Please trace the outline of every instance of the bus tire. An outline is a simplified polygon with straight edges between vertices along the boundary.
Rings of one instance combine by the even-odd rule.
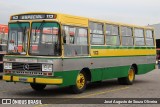
[[[41,91],[45,89],[44,88],[47,86],[44,84],[40,84],[30,83],[30,87],[31,86],[33,90],[37,91]]]
[[[87,84],[87,80],[86,73],[82,71],[83,72],[81,72],[77,75],[76,84],[72,86],[71,87],[73,93],[76,94],[82,93],[86,88]]]
[[[131,67],[129,71],[128,72],[128,76],[126,77],[118,78],[118,83],[124,85],[132,85],[135,79],[135,71],[134,67]]]

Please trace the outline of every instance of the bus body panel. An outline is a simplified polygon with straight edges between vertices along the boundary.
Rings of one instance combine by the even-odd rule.
[[[138,28],[143,30],[145,40],[146,33],[145,35],[146,30],[150,30],[154,32],[154,28],[119,23],[109,21],[105,21],[94,19],[76,16],[58,13],[47,13],[41,12],[37,13],[29,13],[19,14],[11,16],[11,20],[9,23],[15,22],[16,24],[17,20],[12,20],[13,18],[17,18],[17,16],[25,15],[25,20],[21,18],[20,22],[29,22],[31,28],[33,22],[39,22],[39,23],[43,21],[42,26],[45,21],[49,23],[56,22],[61,25],[59,29],[60,34],[60,38],[62,55],[57,57],[49,56],[31,56],[28,51],[26,55],[6,55],[4,58],[4,62],[18,63],[22,64],[20,71],[12,70],[4,70],[4,72],[9,71],[14,71],[22,73],[31,72],[26,70],[22,68],[27,64],[33,63],[36,64],[53,64],[53,70],[51,76],[41,75],[38,76],[33,73],[39,72],[43,74],[42,70],[36,71],[32,71],[31,74],[25,75],[27,74],[21,74],[7,73],[3,76],[3,80],[14,82],[18,82],[35,83],[53,85],[66,86],[75,85],[76,83],[78,73],[82,71],[82,69],[86,68],[90,70],[91,76],[91,82],[99,81],[108,79],[125,77],[128,76],[128,72],[133,64],[137,66],[137,74],[144,74],[154,69],[155,67],[155,57],[156,53],[155,46],[154,34],[153,32],[153,36],[154,46],[148,46],[144,45],[136,46],[135,44],[135,40],[133,40],[134,45],[130,46],[122,46],[122,33],[120,28],[124,26],[132,28],[133,37],[134,39],[134,29]],[[82,28],[87,30],[87,46],[89,52],[86,56],[82,55],[83,56],[76,56],[76,54],[72,56],[66,56],[64,51],[65,45],[64,41],[65,33],[63,27],[67,25],[66,29],[69,29],[69,27],[72,29],[68,34],[69,37],[68,40],[72,39],[77,32],[73,30]],[[107,34],[106,30],[107,24],[114,25],[118,26],[119,38],[120,43],[117,47],[117,45],[111,46],[106,43]],[[100,33],[100,35],[104,36],[104,41],[102,40],[104,43],[97,45],[91,43],[92,33]],[[100,23],[103,27],[103,31],[91,32],[90,22],[93,22],[100,26]],[[40,14],[41,15],[52,15],[57,16],[51,19],[34,19],[34,17],[27,17],[34,14],[36,15]],[[37,51],[39,47],[33,46],[33,51]],[[33,31],[28,31],[28,38],[30,38],[32,34],[30,33]],[[22,46],[17,49],[21,50]],[[77,45],[76,43],[71,45]],[[97,27],[98,31],[100,29]],[[146,40],[145,42],[144,44],[146,44]],[[29,42],[27,45],[29,46]],[[85,35],[80,36],[86,36]],[[84,44],[79,44],[82,45]]]

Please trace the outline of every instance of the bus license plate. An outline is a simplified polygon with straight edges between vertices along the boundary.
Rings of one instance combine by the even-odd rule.
[[[19,78],[19,81],[23,82],[27,82],[27,78]]]

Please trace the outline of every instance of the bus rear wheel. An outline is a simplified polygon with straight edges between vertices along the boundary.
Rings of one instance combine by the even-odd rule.
[[[41,91],[45,89],[44,88],[47,86],[44,84],[40,84],[30,83],[30,87],[31,86],[33,90],[37,91]]]
[[[135,79],[135,71],[134,67],[131,67],[129,71],[128,72],[128,76],[126,77],[118,78],[118,80],[119,84],[126,85],[132,85]]]
[[[77,77],[76,82],[77,83],[73,86],[71,86],[72,90],[72,92],[76,94],[81,93],[86,89],[86,84],[87,86],[86,82],[87,84],[87,80],[85,72],[80,72]]]

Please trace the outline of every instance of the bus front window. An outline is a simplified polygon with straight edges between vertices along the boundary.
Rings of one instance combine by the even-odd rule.
[[[16,22],[18,23],[10,23],[9,26],[9,34],[8,39],[9,37],[8,46],[8,54],[26,54],[27,48],[27,44],[28,36],[27,29],[29,29],[29,23],[23,22],[25,23],[21,22]]]
[[[30,55],[34,55],[49,56],[60,56],[61,54],[60,47],[60,43],[59,28],[59,24],[55,22],[33,22],[32,25],[30,41],[30,49],[29,51]]]

